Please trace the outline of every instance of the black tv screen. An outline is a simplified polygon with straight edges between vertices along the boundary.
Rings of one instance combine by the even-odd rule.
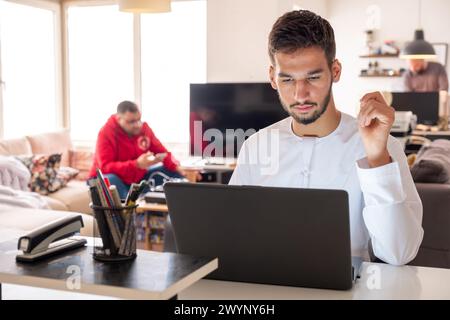
[[[194,156],[200,156],[204,158],[215,157],[236,157],[244,140],[257,131],[287,117],[287,112],[282,108],[277,93],[269,83],[208,83],[204,84],[190,84],[190,154]]]

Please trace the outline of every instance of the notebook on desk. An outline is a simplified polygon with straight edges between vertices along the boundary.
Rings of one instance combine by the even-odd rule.
[[[164,187],[178,251],[182,253],[219,258],[219,268],[207,277],[212,279],[294,286],[334,289],[350,289],[359,271],[362,259],[353,259],[355,264],[353,270],[351,253],[348,199],[347,192],[340,190],[325,190],[244,186],[178,183],[166,183]]]

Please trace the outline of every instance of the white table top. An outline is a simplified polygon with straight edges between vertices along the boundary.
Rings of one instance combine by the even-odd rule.
[[[387,264],[371,263],[364,262],[360,278],[351,290],[344,291],[327,290],[244,283],[210,280],[201,280],[179,293],[178,298],[183,299],[203,300],[210,299],[254,299],[258,300],[273,299],[386,299],[450,299],[450,269],[407,266],[392,266]]]

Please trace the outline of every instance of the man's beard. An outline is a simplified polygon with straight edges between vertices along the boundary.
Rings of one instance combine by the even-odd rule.
[[[314,122],[322,116],[326,111],[331,98],[332,88],[332,81],[331,83],[328,92],[322,103],[319,103],[319,109],[314,111],[311,116],[301,116],[296,113],[291,109],[302,104],[297,102],[289,106],[284,103],[279,94],[279,99],[283,107],[289,114],[294,120],[301,124],[306,125],[310,124]],[[303,104],[306,104],[316,106],[318,105],[317,103],[307,101]]]

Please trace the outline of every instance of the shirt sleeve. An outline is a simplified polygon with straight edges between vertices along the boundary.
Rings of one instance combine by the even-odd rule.
[[[406,264],[415,258],[423,238],[422,217],[423,212],[422,203],[418,194],[409,169],[404,152],[399,141],[390,136],[388,144],[388,150],[392,159],[392,163],[376,168],[369,168],[367,157],[357,161],[357,171],[364,198],[365,206],[363,210],[363,218],[370,235],[375,256],[387,263],[395,265],[401,265]]]

